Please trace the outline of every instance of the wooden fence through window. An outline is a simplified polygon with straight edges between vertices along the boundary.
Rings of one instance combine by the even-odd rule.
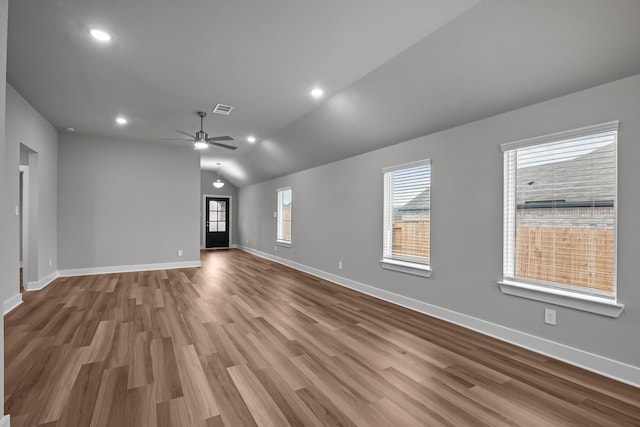
[[[423,220],[421,221],[395,221],[393,225],[393,241],[392,252],[393,256],[404,257],[415,259],[428,263],[430,258],[430,220]]]
[[[535,227],[521,226],[516,228],[516,277],[520,277],[575,286],[589,290],[594,289],[607,292],[613,292],[614,250],[614,229],[570,228]]]
[[[613,292],[614,252],[614,229],[570,228],[536,227],[519,226],[516,232],[516,276],[541,281],[565,284],[591,290]],[[430,257],[430,221],[395,221],[393,228],[393,256],[416,258],[428,262]]]

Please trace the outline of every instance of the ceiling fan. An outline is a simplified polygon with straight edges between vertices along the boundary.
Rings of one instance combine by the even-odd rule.
[[[227,136],[209,137],[207,133],[203,129],[203,120],[205,116],[206,118],[206,113],[202,111],[198,111],[197,113],[200,118],[201,124],[200,130],[193,135],[183,131],[174,130],[179,133],[188,136],[190,139],[187,141],[193,141],[195,150],[202,150],[208,148],[209,144],[236,151],[237,147],[221,143],[220,141],[232,141],[233,137]]]

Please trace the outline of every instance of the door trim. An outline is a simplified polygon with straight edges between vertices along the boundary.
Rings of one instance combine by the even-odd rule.
[[[19,173],[22,173],[22,206],[20,206],[20,211],[22,226],[22,234],[20,238],[22,241],[22,252],[21,256],[22,260],[23,287],[26,292],[31,266],[29,260],[29,235],[30,237],[29,222],[30,215],[29,206],[29,199],[30,195],[29,188],[29,165],[19,165]]]
[[[206,197],[221,198],[228,198],[229,214],[228,228],[229,232],[229,248],[234,247],[233,243],[233,208],[232,197],[231,195],[217,194],[203,194],[202,197],[201,226],[201,250],[208,249],[215,249],[213,248],[206,248]]]

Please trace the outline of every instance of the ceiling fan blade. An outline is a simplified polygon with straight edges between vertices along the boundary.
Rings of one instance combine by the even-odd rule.
[[[196,140],[194,139],[176,138],[160,138],[160,140],[173,141],[177,141],[192,142]]]
[[[175,130],[175,131],[184,135],[188,136],[194,140],[197,138],[195,136],[185,132],[179,130]]]
[[[232,150],[236,150],[237,148],[237,147],[224,144],[216,142],[209,142],[212,144],[216,146],[217,146]]]
[[[229,141],[233,141],[233,138],[229,136],[220,136],[216,137],[212,137],[207,139],[207,142]]]

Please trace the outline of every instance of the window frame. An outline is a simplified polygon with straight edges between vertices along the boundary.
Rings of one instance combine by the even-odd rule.
[[[290,186],[288,187],[277,188],[277,199],[276,222],[276,244],[280,246],[291,247],[292,243],[292,199],[293,201],[292,193],[292,189]],[[284,239],[283,224],[283,204],[284,193],[288,191],[290,194],[291,205],[290,210],[290,217],[289,221],[290,225],[290,236],[289,240]]]
[[[617,301],[617,255],[618,243],[617,238],[618,222],[617,215],[618,195],[617,184],[619,172],[618,167],[618,139],[619,121],[614,121],[502,144],[504,174],[503,181],[504,190],[503,199],[503,266],[502,279],[497,282],[502,293],[549,303],[612,317],[619,317],[625,305]],[[569,285],[550,285],[515,277],[515,273],[508,274],[515,271],[516,231],[515,217],[517,193],[517,187],[515,183],[515,154],[517,149],[574,139],[593,136],[605,133],[615,133],[615,171],[614,235],[613,266],[613,292],[611,297],[587,293],[579,290],[572,290]]]
[[[410,162],[388,167],[382,168],[383,206],[383,230],[382,255],[379,261],[381,268],[394,271],[430,278],[432,273],[431,258],[431,237],[429,232],[429,263],[423,263],[405,259],[386,256],[385,240],[384,235],[390,232],[389,229],[393,230],[392,223],[390,228],[388,224],[389,220],[384,213],[389,211],[386,205],[392,196],[386,194],[385,177],[387,173],[392,173],[401,170],[409,169],[424,166],[429,166],[429,216],[429,230],[431,230],[431,191],[432,163],[431,159],[424,159],[422,160]]]

